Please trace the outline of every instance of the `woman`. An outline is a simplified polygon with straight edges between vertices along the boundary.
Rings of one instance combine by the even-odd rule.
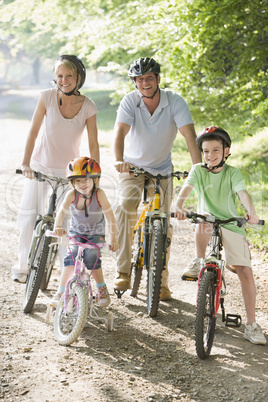
[[[73,55],[62,55],[57,58],[54,68],[54,80],[56,87],[42,92],[33,116],[29,133],[26,143],[22,165],[22,171],[24,176],[29,179],[33,179],[35,170],[47,174],[65,178],[65,169],[68,162],[79,155],[79,149],[84,128],[87,127],[89,150],[90,156],[99,162],[99,149],[96,119],[97,108],[92,100],[80,94],[79,90],[85,82],[86,74],[85,68],[81,60]],[[27,261],[34,225],[37,215],[45,213],[45,203],[48,189],[46,183],[41,183],[34,180],[27,180],[18,216],[19,237],[18,250],[19,264],[12,267],[12,277],[14,281],[25,283],[28,272]]]

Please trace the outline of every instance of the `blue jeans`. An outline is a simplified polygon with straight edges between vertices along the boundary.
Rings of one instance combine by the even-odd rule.
[[[101,269],[101,258],[99,257],[97,262],[96,261],[98,256],[98,248],[91,248],[83,250],[83,261],[85,265],[88,270],[92,270],[96,262],[94,269]],[[105,243],[105,236],[83,236],[80,234],[74,232],[70,232],[69,235],[74,236],[76,240],[82,243],[87,243],[87,240],[95,244],[100,243]],[[78,247],[80,247],[75,245],[70,247],[64,259],[64,266],[71,266],[75,265],[75,259],[78,253]]]

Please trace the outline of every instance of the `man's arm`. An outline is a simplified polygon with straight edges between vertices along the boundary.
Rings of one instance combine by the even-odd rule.
[[[187,145],[192,161],[193,165],[202,161],[201,154],[196,144],[196,134],[195,129],[193,124],[188,124],[184,126],[182,126],[179,130],[181,134],[182,134],[186,141]]]
[[[114,145],[115,161],[115,166],[116,170],[120,173],[128,172],[130,167],[130,165],[128,162],[124,162],[123,158],[124,152],[124,144],[125,138],[130,129],[130,125],[123,123],[121,123],[120,122],[115,124],[115,138]]]

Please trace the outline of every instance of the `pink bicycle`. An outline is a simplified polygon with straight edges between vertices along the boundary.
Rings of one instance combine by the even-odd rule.
[[[97,261],[101,252],[109,252],[109,246],[105,243],[94,244],[89,242],[85,243],[81,243],[74,237],[66,235],[59,239],[57,244],[67,246],[78,245],[78,253],[74,263],[74,276],[67,282],[64,293],[59,301],[58,305],[55,312],[54,325],[54,333],[57,340],[61,345],[69,345],[76,341],[82,332],[88,319],[95,319],[104,322],[109,333],[113,328],[113,316],[112,311],[108,313],[107,317],[103,317],[99,316],[97,307],[91,285],[91,275],[92,271],[87,270],[83,261],[83,251],[87,248],[97,248],[98,252]],[[49,322],[53,307],[49,306],[47,311],[46,322]],[[45,236],[53,237],[57,237],[54,232],[48,231]]]

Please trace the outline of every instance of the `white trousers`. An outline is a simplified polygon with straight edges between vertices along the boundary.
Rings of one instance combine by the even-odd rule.
[[[18,249],[18,264],[12,267],[12,272],[15,273],[27,274],[28,270],[27,263],[33,232],[36,219],[39,213],[43,215],[46,211],[48,206],[48,197],[51,193],[51,185],[45,181],[44,182],[40,182],[34,179],[32,180],[25,178],[26,184],[25,182],[24,190],[18,214],[17,221],[19,230]],[[41,170],[43,174],[53,175],[61,177],[65,177],[65,171],[61,169],[52,170],[38,169],[38,166],[34,166],[34,170]],[[63,194],[67,186],[60,186],[58,190],[57,197],[58,197],[57,208],[58,209],[64,197]],[[60,247],[59,252],[61,267],[63,267],[63,261],[66,251],[66,247]],[[64,226],[67,227],[67,222],[65,219]]]

